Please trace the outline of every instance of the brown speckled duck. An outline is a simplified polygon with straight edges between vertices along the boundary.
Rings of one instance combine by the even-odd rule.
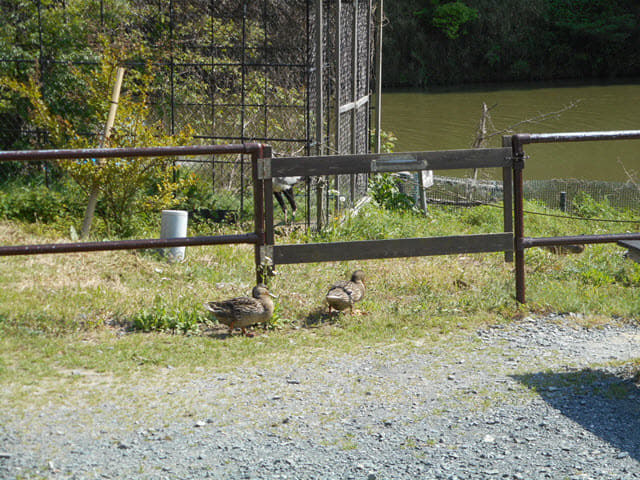
[[[329,289],[326,295],[326,300],[329,306],[329,315],[334,310],[342,311],[348,308],[353,314],[353,305],[364,297],[365,289],[364,281],[365,277],[363,270],[357,270],[353,272],[350,281],[340,281],[332,285]]]
[[[238,297],[226,300],[208,302],[204,304],[205,308],[211,312],[219,322],[228,326],[231,334],[236,327],[241,329],[244,335],[249,336],[253,336],[246,333],[246,328],[255,324],[264,323],[270,320],[273,314],[274,308],[274,304],[270,297],[275,297],[268,290],[264,284],[258,284],[253,288],[252,297]]]

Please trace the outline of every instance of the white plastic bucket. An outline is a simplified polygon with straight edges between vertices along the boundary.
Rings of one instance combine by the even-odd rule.
[[[163,210],[161,218],[161,227],[160,238],[162,239],[187,237],[188,212],[180,210]],[[184,259],[186,247],[183,246],[162,249],[163,254],[166,256],[169,262],[179,262]]]

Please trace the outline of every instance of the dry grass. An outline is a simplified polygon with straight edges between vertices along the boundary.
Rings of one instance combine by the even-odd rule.
[[[171,366],[176,374],[197,368],[222,369],[253,362],[278,362],[301,355],[330,355],[375,346],[399,345],[408,348],[463,329],[472,329],[485,324],[512,321],[528,314],[571,311],[581,313],[580,321],[595,325],[615,319],[634,320],[640,311],[640,270],[611,246],[586,251],[584,255],[560,257],[536,248],[527,253],[528,304],[524,306],[515,303],[513,265],[505,262],[502,253],[278,266],[270,288],[278,296],[273,325],[267,329],[257,328],[258,338],[228,337],[226,329],[207,322],[202,302],[249,294],[255,278],[252,245],[188,247],[184,263],[170,264],[151,252],[130,251],[3,257],[0,266],[0,374],[18,399],[23,387],[45,378],[64,378],[67,371],[97,372],[100,376],[146,374]],[[323,299],[328,286],[336,280],[348,278],[356,267],[367,273],[367,296],[357,307],[363,314],[328,317]],[[143,333],[131,330],[132,320],[139,312],[159,306],[181,312],[192,312],[202,320],[198,330],[189,330],[187,335],[164,332]],[[59,241],[64,239],[43,237],[36,227],[0,221],[0,244],[18,244]],[[395,235],[417,236],[400,228],[421,229],[425,218],[401,220],[384,224]],[[436,217],[428,220],[431,231],[471,231],[469,224],[456,225],[448,216],[441,225]],[[358,235],[358,225],[351,224],[331,235],[351,238]],[[278,242],[299,241],[303,233],[294,229]],[[368,216],[365,237],[377,229]],[[608,274],[603,277],[594,274],[601,271]]]

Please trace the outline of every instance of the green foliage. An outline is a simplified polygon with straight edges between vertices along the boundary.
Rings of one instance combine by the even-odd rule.
[[[369,191],[374,200],[381,206],[390,210],[412,210],[416,209],[413,199],[404,193],[401,192],[398,183],[398,179],[392,175],[387,173],[377,174],[369,179]]]
[[[250,14],[244,20],[233,15],[222,18],[203,13],[200,5],[181,2],[172,5],[118,0],[107,2],[70,0],[65,2],[46,2],[41,5],[3,4],[0,9],[8,21],[0,26],[0,58],[20,60],[0,62],[0,124],[16,128],[0,138],[0,148],[82,148],[99,146],[107,115],[115,70],[119,66],[127,66],[122,96],[109,146],[148,146],[191,143],[196,136],[238,138],[241,131],[244,138],[305,138],[306,92],[300,88],[300,77],[284,77],[277,69],[241,68],[241,61],[262,63],[265,40],[282,41],[290,32],[265,32],[265,25]],[[65,167],[87,193],[97,185],[102,189],[97,211],[101,221],[99,234],[127,236],[140,227],[134,217],[145,216],[145,209],[173,208],[186,200],[178,194],[194,180],[172,170],[171,161],[154,159],[108,160],[97,166],[89,159],[87,163],[67,162]],[[216,164],[216,186],[236,194],[240,193],[238,166],[230,162]],[[173,64],[204,66],[171,76],[166,70],[169,57]],[[0,177],[13,177],[21,173],[14,165],[4,164],[0,166]],[[293,143],[283,142],[273,147],[281,154],[290,154]],[[104,185],[124,185],[123,181],[137,187],[113,189]],[[216,108],[191,108],[195,105],[209,105],[213,100]],[[286,16],[290,8],[283,4],[278,12]],[[201,48],[204,40],[218,48]],[[242,40],[246,40],[248,49],[237,49]],[[179,175],[181,185],[167,180]],[[41,50],[39,32],[45,48]]]
[[[433,26],[440,30],[450,39],[455,39],[468,32],[464,28],[467,23],[474,21],[478,18],[478,10],[469,7],[462,2],[456,1],[441,4],[440,0],[431,0],[432,8],[425,8],[416,12],[415,15],[419,17],[429,17]]]
[[[598,78],[633,77],[640,75],[640,62],[628,52],[640,49],[640,4],[621,0],[599,0],[595,1],[575,0],[466,0],[462,2],[404,0],[385,4],[385,13],[389,20],[384,36],[383,55],[383,81],[386,86],[411,86],[430,87],[440,85],[457,85],[466,83]],[[407,15],[406,11],[413,11],[415,15]]]
[[[390,153],[394,152],[397,138],[392,132],[381,130],[380,138],[381,140],[380,153]],[[372,152],[376,151],[377,147],[376,142],[376,129],[370,129],[370,146]]]
[[[193,181],[181,191],[181,197],[180,201],[176,206],[177,208],[189,211],[201,208],[216,208],[218,203],[212,187],[210,179],[203,178],[202,176],[193,174]],[[185,167],[176,171],[178,175],[192,175]]]
[[[149,308],[145,308],[131,316],[131,320],[134,328],[146,332],[157,331],[179,333],[197,333],[199,328],[199,324],[207,320],[202,311],[191,309],[187,309],[183,306],[175,306],[160,298],[156,298],[154,305]]]
[[[501,211],[491,206],[477,206],[477,207],[465,209],[459,213],[460,221],[474,227],[479,227],[488,232],[491,231],[498,231],[503,225],[503,219],[497,214]]]
[[[635,287],[640,286],[640,265],[635,262],[625,262],[622,268],[619,268],[614,274],[616,281],[623,285],[631,287]]]
[[[0,218],[11,219],[27,222],[39,222],[48,224],[60,221],[64,218],[76,216],[82,212],[79,195],[73,193],[73,188],[58,190],[53,190],[42,185],[38,186],[25,186],[15,185],[6,187],[0,191]]]
[[[87,72],[93,69],[92,65],[99,62],[98,29],[123,25],[119,17],[114,24],[107,16],[101,16],[100,1],[71,0],[61,4],[57,2],[4,2],[0,8],[4,20],[0,25],[0,57],[5,60],[20,59],[16,62],[6,61],[0,63],[0,76],[3,80],[0,104],[0,120],[5,127],[2,133],[7,136],[0,139],[0,148],[14,149],[41,148],[47,145],[47,132],[40,130],[36,136],[24,136],[34,126],[29,120],[34,106],[21,95],[7,88],[4,79],[26,84],[32,83],[33,79],[51,108],[52,114],[63,118],[90,117],[88,113],[94,105],[87,101],[78,100],[85,92],[86,85],[74,70],[68,68],[67,62],[74,62]],[[128,3],[119,0],[112,5],[122,16],[129,12]],[[112,39],[113,46],[118,49],[117,39]],[[85,133],[91,130],[91,125],[86,125]]]
[[[422,212],[417,213],[412,210],[398,210],[386,209],[375,202],[371,202],[362,208],[357,216],[349,217],[343,222],[332,224],[329,229],[308,239],[311,242],[320,240],[325,241],[343,241],[400,238],[414,236],[416,232],[425,227],[426,218]],[[434,234],[440,233],[440,226],[436,227],[430,220],[429,230]]]
[[[149,212],[156,212],[173,206],[180,202],[179,192],[194,181],[193,175],[184,175],[175,180],[176,168],[169,158],[144,157],[113,160],[88,159],[84,161],[66,160],[61,162],[62,167],[88,196],[96,187],[101,195],[96,214],[102,218],[106,234],[123,237],[133,234],[137,230],[136,218]],[[82,92],[71,90],[66,93],[71,97],[83,94],[74,100],[88,107],[80,116],[66,110],[64,117],[56,112],[55,98],[44,97],[36,76],[23,83],[11,78],[3,79],[6,85],[31,104],[29,120],[33,125],[49,132],[50,145],[55,148],[77,148],[98,147],[84,133],[88,127],[99,140],[109,106],[117,66],[126,55],[125,51],[116,51],[104,41],[101,62],[97,70],[89,72],[77,67],[72,67],[84,88]],[[166,129],[161,120],[155,119],[150,106],[149,92],[156,73],[151,65],[147,64],[140,70],[131,69],[127,72],[113,128],[106,146],[117,147],[143,147],[169,145],[183,145],[192,140],[192,132],[188,126],[173,136],[165,134]]]
[[[277,303],[275,303],[274,308],[274,312],[272,317],[269,322],[265,325],[267,329],[272,330],[279,330],[284,328],[288,325],[292,323],[292,320],[283,316],[283,310],[281,306]]]
[[[633,14],[625,10],[620,1],[604,0],[546,0],[546,14],[551,25],[570,34],[577,39],[604,41],[616,43],[626,41],[636,27]]]
[[[615,282],[615,278],[608,273],[598,268],[590,268],[585,271],[581,273],[581,278],[585,283],[590,284],[597,286],[600,286],[613,283]]]
[[[590,195],[584,192],[579,192],[576,196],[573,201],[572,207],[576,214],[582,217],[589,218],[607,218],[614,219],[619,217],[619,212],[612,206],[607,198],[600,201],[596,200]]]
[[[560,57],[591,76],[611,75],[620,68],[617,64],[619,56],[626,55],[630,47],[629,42],[637,42],[638,34],[638,9],[630,9],[629,2],[605,0],[588,1],[580,0],[547,0],[543,17],[550,30],[549,54]]]

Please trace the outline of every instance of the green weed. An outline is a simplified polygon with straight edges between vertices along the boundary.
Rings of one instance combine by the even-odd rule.
[[[206,320],[203,312],[170,306],[163,302],[157,302],[154,306],[148,309],[143,309],[132,316],[132,323],[135,329],[145,332],[157,331],[164,332],[164,331],[184,334],[189,333],[198,333],[199,325]]]

